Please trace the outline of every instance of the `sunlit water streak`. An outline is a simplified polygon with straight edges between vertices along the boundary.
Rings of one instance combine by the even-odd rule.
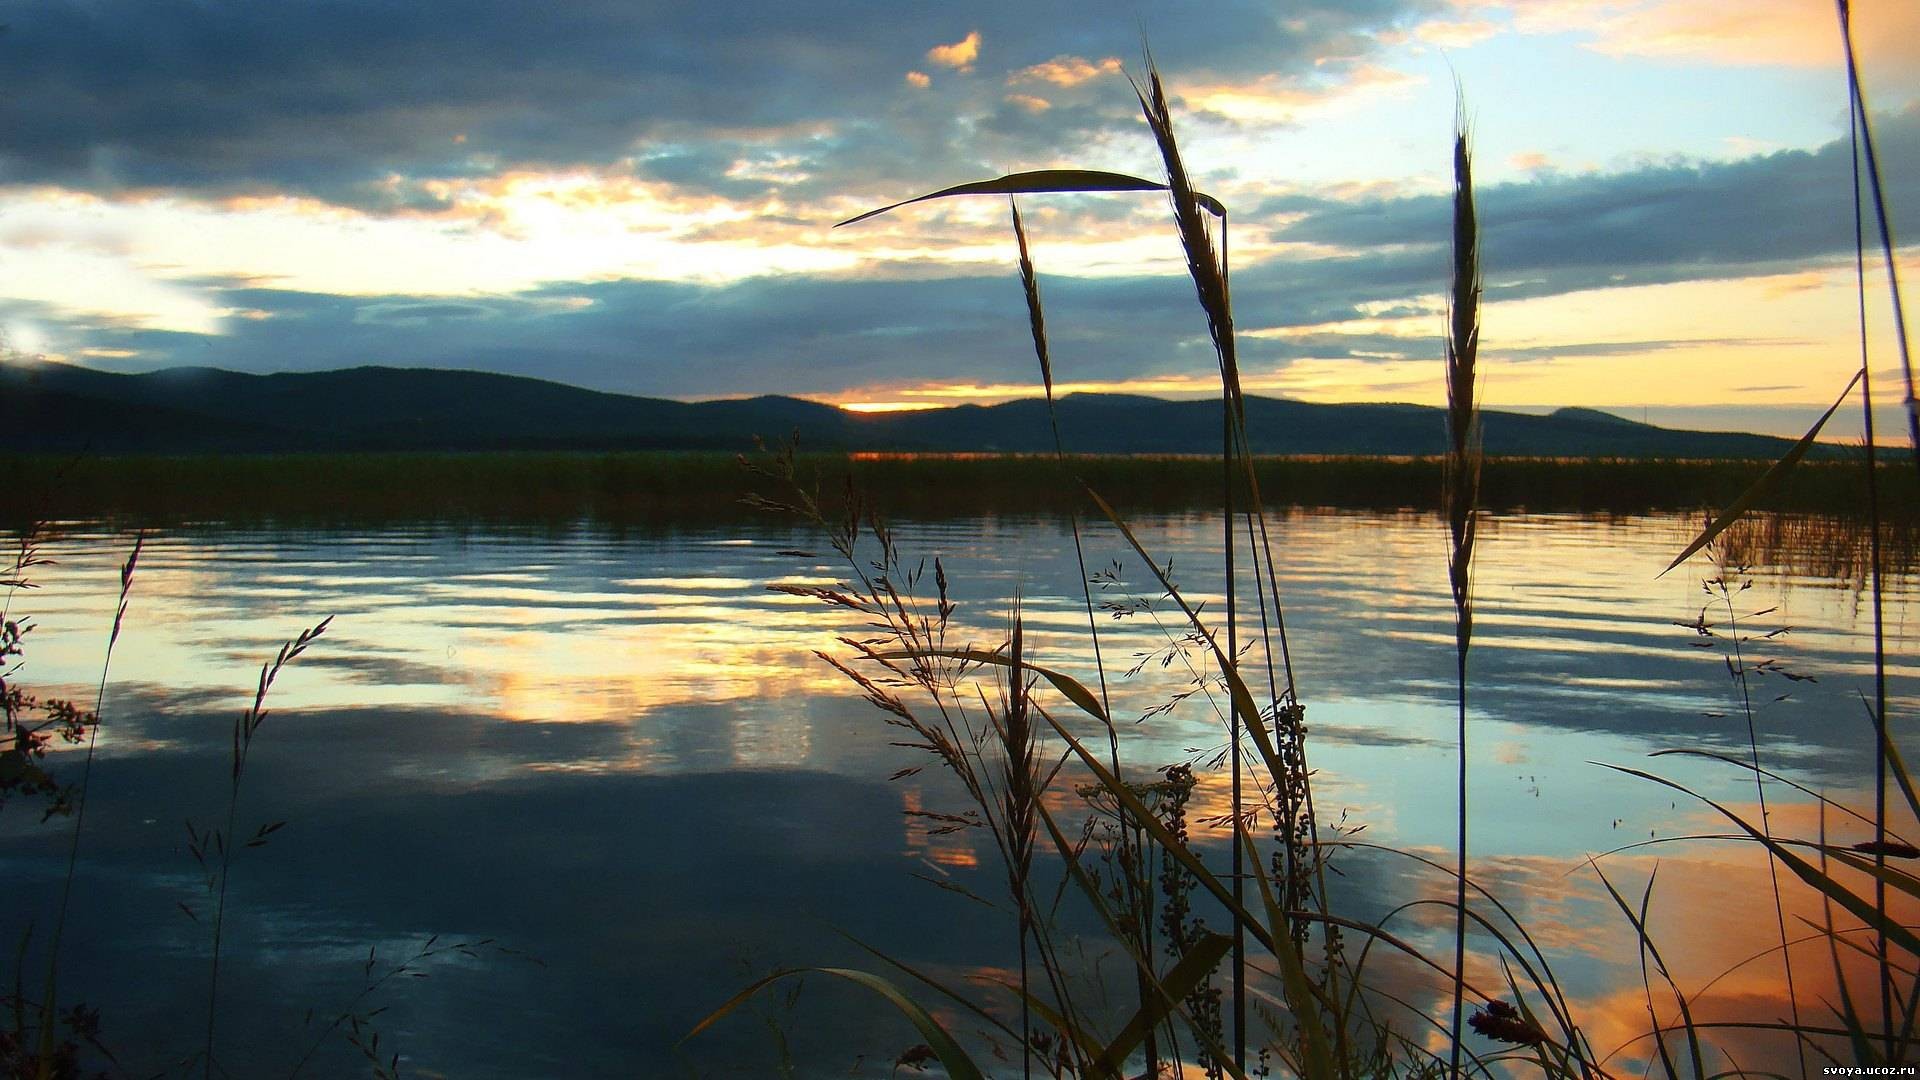
[[[396,959],[428,938],[493,938],[521,953],[447,962],[383,995],[382,1038],[415,1070],[456,1076],[631,1075],[639,1062],[667,1062],[680,1035],[751,975],[784,963],[869,963],[835,929],[951,976],[1007,962],[1011,922],[915,873],[998,895],[991,845],[964,835],[929,836],[900,810],[959,808],[932,770],[889,784],[888,774],[917,763],[836,673],[813,657],[858,620],[764,585],[841,581],[847,568],[781,551],[825,548],[816,536],[777,526],[615,532],[584,525],[555,531],[439,526],[320,533],[210,528],[149,535],[109,689],[62,989],[104,1006],[106,1040],[143,1068],[192,1051],[204,1001],[206,931],[176,905],[204,906],[181,822],[213,823],[223,810],[229,725],[278,644],[326,615],[333,629],[280,680],[247,777],[241,822],[290,821],[273,843],[237,859],[222,1010],[222,1060],[237,1076],[286,1074],[309,1007],[325,1018],[354,995],[369,946]],[[1636,955],[1581,860],[1630,842],[1723,828],[1697,806],[1588,762],[1644,765],[1649,750],[1684,745],[1744,753],[1745,733],[1720,648],[1683,628],[1706,603],[1700,562],[1656,578],[1694,524],[1673,517],[1596,520],[1536,515],[1489,520],[1477,562],[1478,625],[1472,658],[1474,836],[1482,867],[1555,955],[1569,993],[1594,1005],[1596,1031],[1626,1039],[1644,1019]],[[1443,858],[1452,845],[1452,635],[1442,527],[1418,515],[1339,513],[1276,518],[1275,551],[1324,820],[1367,826],[1362,838]],[[1871,745],[1858,694],[1871,691],[1870,622],[1857,584],[1761,565],[1735,603],[1756,635],[1748,653],[1818,681],[1757,680],[1766,759],[1801,781],[1860,798]],[[1018,593],[1034,658],[1095,681],[1070,536],[1053,520],[987,519],[899,526],[906,562],[943,557],[967,637],[994,644]],[[13,613],[35,618],[21,681],[38,692],[91,698],[129,536],[77,525],[58,531]],[[1637,892],[1656,854],[1666,861],[1654,911],[1695,986],[1773,937],[1762,862],[1726,845],[1666,845],[1608,861]],[[884,1074],[911,1031],[851,992],[810,985],[791,1016],[770,1001],[763,1017],[786,1026],[798,1059],[821,1075]],[[1182,629],[1143,567],[1123,557],[1120,587],[1095,599],[1145,598],[1156,611],[1100,620],[1118,715],[1128,722],[1183,687],[1187,659],[1161,651]],[[12,888],[7,940],[49,921],[64,833],[20,805],[0,816],[0,862]],[[1217,516],[1142,521],[1142,539],[1209,614],[1220,607]],[[1127,757],[1141,773],[1219,750],[1225,739],[1204,693],[1128,730]],[[1400,859],[1351,851],[1338,890],[1362,918],[1439,889]],[[752,1075],[772,1062],[774,1037],[745,1015],[683,1051],[700,1070]],[[1916,710],[1914,577],[1893,575],[1888,624],[1896,726]],[[1754,797],[1741,773],[1671,757],[1656,769],[1742,807]],[[1751,998],[1777,993],[1777,968],[1754,966],[1729,983]],[[1775,824],[1812,833],[1814,817],[1782,793]],[[1209,777],[1196,795],[1199,815],[1225,810],[1225,780]],[[1678,933],[1688,911],[1711,910],[1732,932]],[[315,1076],[351,1066],[352,1051],[329,1041]],[[1094,533],[1089,566],[1121,556],[1116,537]],[[1410,933],[1445,931],[1432,909],[1402,917]],[[1257,610],[1247,605],[1242,638],[1257,638]]]

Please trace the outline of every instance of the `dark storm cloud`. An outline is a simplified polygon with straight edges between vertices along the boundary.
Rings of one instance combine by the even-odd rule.
[[[687,397],[770,392],[821,394],[883,384],[1033,382],[1024,308],[1011,266],[894,266],[854,276],[768,276],[723,285],[637,281],[554,284],[506,297],[449,299],[425,296],[339,297],[261,288],[237,281],[199,281],[223,307],[269,313],[266,319],[232,318],[221,337],[156,332],[119,322],[67,318],[37,305],[6,304],[6,310],[50,328],[59,351],[131,349],[138,358],[119,362],[97,353],[91,362],[144,368],[191,362],[242,369],[320,369],[369,363],[492,369],[626,392]],[[1843,144],[1770,155],[1730,163],[1645,168],[1608,176],[1553,177],[1483,189],[1489,293],[1500,298],[1552,295],[1598,287],[1746,276],[1829,265],[1851,245]],[[1354,253],[1319,259],[1273,258],[1235,268],[1235,299],[1242,330],[1298,328],[1372,315],[1419,315],[1430,307],[1447,278],[1445,244],[1447,218],[1444,198],[1354,202],[1276,200],[1262,210],[1305,215],[1279,228],[1279,236],[1351,247]],[[1044,233],[1036,244],[1058,374],[1065,381],[1106,381],[1176,372],[1205,375],[1214,361],[1188,282],[1179,276],[1065,279],[1048,273],[1049,243]],[[1386,334],[1293,333],[1244,337],[1241,361],[1255,372],[1304,357],[1370,360],[1418,352],[1418,344]],[[1880,129],[1896,208],[1920,200],[1920,109],[1886,119]],[[1669,347],[1664,341],[1600,342],[1500,353],[1514,359],[1606,356]],[[1134,212],[1127,200],[1080,197],[1057,201],[1070,216]],[[942,236],[936,213],[915,225],[932,243]]]
[[[451,303],[430,298],[353,298],[243,287],[224,290],[219,299],[232,307],[265,312],[269,318],[229,319],[225,335],[206,336],[121,326],[83,330],[77,345],[138,351],[137,361],[91,361],[128,370],[187,364],[250,370],[317,370],[368,364],[469,368],[536,376],[602,389],[663,396],[708,397],[726,393],[819,393],[882,382],[1031,382],[1035,378],[1018,280],[1009,268],[1004,274],[903,280],[768,277],[723,286],[635,281],[580,284],[513,296]],[[1120,281],[1059,280],[1047,283],[1057,368],[1062,379],[1109,379],[1210,363],[1205,328],[1183,279],[1145,278]]]
[[[1107,86],[1103,103],[1022,116],[1004,104],[1008,73],[1063,55],[1136,57],[1144,27],[1162,64],[1187,76],[1239,76],[1309,68],[1316,57],[1330,57],[1334,71],[1370,50],[1369,32],[1400,22],[1427,0],[1209,4],[1201,18],[1185,7],[1014,0],[909,12],[881,0],[703,3],[585,0],[554,7],[502,0],[395,3],[379,0],[268,5],[234,0],[1,0],[0,178],[12,183],[46,181],[98,191],[156,187],[214,194],[266,190],[300,193],[373,209],[437,209],[440,201],[410,181],[485,176],[512,165],[626,167],[637,154],[640,172],[690,183],[704,177],[731,195],[718,148],[782,145],[808,154],[851,153],[871,143],[952,154],[976,133],[972,164],[1019,151],[1058,148],[1061,134],[1133,120],[1127,95]],[[970,73],[927,64],[926,51],[976,30],[983,36],[982,55]],[[906,88],[902,77],[917,68],[934,76],[928,91]]]
[[[1617,284],[1643,284],[1805,269],[1812,260],[1853,251],[1849,144],[1842,138],[1812,151],[1784,151],[1731,162],[1660,164],[1612,174],[1550,175],[1532,181],[1491,186],[1478,192],[1487,285],[1493,296],[1542,295]],[[1430,242],[1426,255],[1410,254],[1443,275],[1452,202],[1443,196],[1345,202],[1291,196],[1268,201],[1263,213],[1306,215],[1276,231],[1275,238],[1365,249]],[[1920,107],[1881,118],[1877,130],[1890,203],[1897,209],[1920,204]]]
[[[1036,375],[1019,283],[1010,266],[954,276],[888,279],[793,276],[757,278],[726,285],[627,281],[555,286],[510,297],[448,301],[422,297],[353,298],[236,286],[221,291],[222,304],[269,314],[269,318],[228,320],[226,334],[213,337],[121,326],[83,331],[79,345],[137,352],[137,359],[89,361],[128,370],[187,364],[254,370],[322,370],[366,364],[478,369],[525,375],[620,392],[691,398],[757,393],[828,394],[857,387],[935,383],[1034,384]],[[1056,379],[1100,382],[1170,374],[1205,377],[1216,367],[1209,338],[1186,278],[1168,276],[1089,279],[1043,278]],[[1378,280],[1331,286],[1314,263],[1253,267],[1236,277],[1236,300],[1248,313],[1243,326],[1294,325],[1349,317],[1382,287]],[[1240,356],[1251,371],[1265,371],[1302,357],[1367,360],[1408,354],[1408,340],[1384,333],[1243,337]],[[1571,355],[1605,355],[1609,346],[1572,348]],[[1430,290],[1430,281],[1408,278],[1397,288]]]

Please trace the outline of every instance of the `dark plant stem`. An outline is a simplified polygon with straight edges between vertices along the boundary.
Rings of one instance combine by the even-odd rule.
[[[1231,478],[1235,463],[1245,465],[1251,483],[1251,460],[1236,457],[1237,449],[1245,446],[1245,418],[1227,270],[1227,220],[1225,206],[1195,190],[1180,153],[1163,84],[1148,57],[1146,90],[1136,87],[1142,108],[1161,152],[1176,226],[1199,302],[1206,314],[1219,365],[1224,413],[1223,454],[1227,476],[1225,540],[1227,650],[1221,660],[1223,668],[1237,665],[1237,623],[1235,604],[1232,485]],[[1244,946],[1244,906],[1236,903],[1234,912],[1235,1066],[1244,1072]],[[1238,776],[1240,719],[1236,711],[1228,728]],[[1205,214],[1212,213],[1221,220],[1221,246],[1216,254]],[[1238,862],[1243,844],[1235,842],[1235,896],[1241,895],[1244,864]],[[1236,842],[1242,837],[1242,816],[1237,789],[1233,809]],[[1314,1021],[1300,1016],[1302,1024]]]
[[[121,581],[116,610],[97,688],[95,708],[74,809],[74,825],[70,835],[64,877],[49,948],[48,971],[42,1010],[39,1052],[42,1075],[51,1063],[54,1047],[54,1015],[56,1007],[59,951],[69,909],[86,806],[92,766],[96,755],[97,736],[113,651],[121,632],[134,574],[144,542],[144,533],[136,533],[135,544],[120,572]]]
[[[212,1080],[215,1068],[213,1051],[216,1031],[218,982],[221,963],[225,908],[235,836],[238,800],[253,737],[268,715],[265,704],[269,692],[282,669],[326,631],[332,621],[330,616],[282,645],[274,660],[263,663],[252,705],[234,722],[229,795],[224,831],[216,835],[219,847],[220,860],[215,911],[213,919],[205,1039],[202,1051],[203,1077]]]
[[[1223,529],[1227,654],[1235,664],[1238,659],[1235,570],[1234,499],[1235,451],[1233,401],[1223,393],[1222,404]],[[1233,840],[1231,862],[1232,887],[1235,904],[1244,908],[1245,899],[1244,832],[1242,777],[1241,719],[1237,710],[1229,709],[1229,740],[1231,763],[1231,807]],[[1236,1067],[1244,1071],[1246,1054],[1246,944],[1244,920],[1234,919],[1232,963],[1233,1016],[1232,1021],[1232,1045]]]
[[[1721,596],[1727,611],[1735,671],[1741,694],[1741,701],[1749,738],[1749,747],[1763,834],[1772,838],[1770,813],[1757,746],[1757,735],[1748,673],[1745,667],[1738,620],[1725,576],[1725,567],[1721,567]],[[1770,857],[1767,861],[1792,1019],[1796,1030],[1802,1026],[1798,1005],[1796,981],[1784,914],[1784,906],[1779,882],[1778,861]],[[1801,1075],[1810,1075],[1803,1041],[1795,1040]]]
[[[1464,1011],[1464,977],[1468,875],[1468,797],[1467,664],[1472,632],[1471,570],[1476,530],[1480,456],[1476,372],[1479,331],[1480,275],[1477,223],[1471,182],[1471,162],[1463,103],[1457,107],[1454,159],[1453,277],[1449,300],[1450,327],[1446,345],[1449,442],[1446,493],[1450,546],[1449,577],[1455,609],[1458,762],[1454,974],[1449,1075],[1460,1076]]]
[[[1838,8],[1849,82],[1850,128],[1855,145],[1854,155],[1857,246],[1861,246],[1858,236],[1859,156],[1864,149],[1868,178],[1873,198],[1882,253],[1887,271],[1896,341],[1905,378],[1906,392],[1905,404],[1911,449],[1916,467],[1920,467],[1920,402],[1916,402],[1916,392],[1890,222],[1881,179],[1881,173],[1851,34],[1850,0],[1836,0]]]
[[[1010,214],[1017,244],[1019,268],[1036,358],[1041,371],[1057,465],[1064,471],[1067,465],[1054,394],[1052,364],[1039,285],[1017,199],[1009,195]],[[1098,624],[1085,559],[1078,510],[1069,511],[1069,522],[1100,691],[1111,767],[1115,776],[1121,775],[1118,735],[1112,720],[1112,709]],[[1123,819],[1120,826],[1121,860],[1131,914],[1139,930],[1142,955],[1153,955],[1145,884],[1145,841],[1137,829],[1130,830]],[[1143,1041],[1149,1076],[1158,1071],[1157,1035],[1150,1030]],[[1138,1004],[1144,1009],[1152,998],[1144,971],[1135,970]],[[1025,979],[1025,937],[1023,933],[1023,983]],[[1023,1019],[1027,1006],[1023,998]]]
[[[1870,358],[1866,314],[1864,211],[1862,207],[1860,165],[1865,119],[1853,56],[1847,0],[1839,0],[1840,17],[1848,64],[1850,108],[1850,135],[1856,251],[1856,285],[1861,365],[1860,378],[1868,501],[1870,577],[1874,634],[1875,703],[1872,716],[1875,729],[1875,910],[1885,915],[1886,909],[1885,858],[1887,785],[1885,648],[1880,514],[1876,435],[1872,404]],[[1875,945],[1882,1023],[1888,1060],[1894,1056],[1892,971],[1885,930],[1876,929]],[[1879,192],[1877,169],[1869,169],[1877,199]],[[1904,323],[1896,322],[1901,337],[1904,360]],[[1887,253],[1889,273],[1894,272],[1890,248]],[[1895,285],[1895,315],[1899,318],[1897,284]]]

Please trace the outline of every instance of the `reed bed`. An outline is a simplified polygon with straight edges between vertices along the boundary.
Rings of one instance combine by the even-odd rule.
[[[851,575],[840,585],[777,586],[853,615],[863,628],[826,660],[961,782],[970,805],[930,815],[945,829],[981,831],[1003,858],[1021,946],[1019,982],[994,1001],[877,954],[881,973],[828,970],[884,997],[926,1036],[913,1061],[939,1060],[950,1077],[986,1076],[978,1055],[908,992],[929,993],[978,1020],[985,1047],[1028,1077],[1223,1076],[1540,1076],[1592,1079],[1627,1075],[1623,1054],[1668,1077],[1784,1076],[1779,1062],[1750,1069],[1713,1043],[1719,1032],[1776,1032],[1790,1041],[1803,1075],[1811,1064],[1909,1067],[1920,1054],[1920,940],[1910,924],[1920,880],[1900,863],[1920,856],[1920,795],[1889,733],[1884,689],[1865,708],[1878,763],[1874,806],[1850,808],[1772,772],[1752,722],[1752,677],[1773,671],[1747,660],[1736,567],[1769,546],[1832,550],[1845,523],[1872,593],[1876,682],[1885,687],[1880,578],[1886,567],[1886,493],[1904,472],[1883,471],[1870,440],[1862,463],[1805,461],[1833,407],[1771,467],[1665,462],[1569,463],[1486,459],[1481,450],[1477,363],[1481,266],[1465,128],[1455,137],[1454,271],[1443,341],[1449,451],[1438,460],[1259,460],[1249,453],[1230,299],[1226,208],[1194,187],[1180,152],[1168,97],[1149,60],[1139,102],[1166,169],[1165,183],[1074,169],[1020,174],[949,188],[874,213],[939,198],[1084,190],[1165,192],[1220,367],[1223,453],[1215,460],[1059,459],[1043,476],[1068,479],[1058,505],[1106,522],[1183,631],[1192,680],[1173,699],[1210,692],[1227,747],[1212,764],[1233,771],[1226,860],[1195,847],[1184,810],[1199,762],[1149,777],[1089,735],[1114,731],[1103,675],[1099,692],[1032,653],[1016,610],[1006,639],[992,647],[953,644],[945,571],[936,560],[937,597],[930,600],[862,488],[874,475],[847,479],[843,501],[829,501],[790,452],[760,470],[781,490],[760,505],[795,512],[828,535]],[[1643,767],[1604,766],[1705,808],[1765,856],[1771,877],[1777,944],[1792,1015],[1705,1019],[1653,933],[1654,877],[1632,898],[1596,856],[1591,876],[1639,949],[1648,1027],[1622,1048],[1600,1047],[1523,919],[1476,875],[1468,854],[1469,653],[1473,634],[1473,556],[1482,513],[1490,507],[1601,509],[1630,491],[1650,506],[1720,508],[1669,568],[1704,550],[1717,561],[1706,590],[1726,608],[1723,623],[1700,616],[1699,631],[1723,639],[1749,727],[1746,759],[1692,750],[1752,776],[1760,799],[1757,820]],[[1446,895],[1412,900],[1372,923],[1334,909],[1324,882],[1331,852],[1364,845],[1314,818],[1302,696],[1292,666],[1266,514],[1272,492],[1291,505],[1359,498],[1438,513],[1454,606],[1459,754],[1458,845],[1452,867],[1415,852],[1399,852],[1443,881]],[[1094,1019],[1034,900],[1035,848],[1052,856],[1110,934],[1104,946],[1130,970],[1133,1013],[1118,1025]],[[1129,484],[1153,469],[1184,499],[1223,509],[1224,604],[1193,603],[1127,523],[1161,491]],[[1054,379],[1033,256],[1015,210],[1020,277],[1044,382]],[[1787,837],[1774,828],[1767,782],[1811,799],[1823,822],[1816,836]],[[1830,965],[1838,1001],[1802,1001],[1791,961],[1796,945]],[[1439,908],[1452,930],[1445,953],[1394,931],[1404,915]],[[1375,974],[1385,954],[1447,988],[1422,1004]],[[880,459],[856,464],[884,475],[983,469],[979,460]],[[1787,895],[1823,909],[1810,937],[1789,933]],[[783,970],[750,987],[712,1013],[693,1034],[715,1025],[762,988],[801,973]],[[1829,812],[1872,837],[1849,844],[1827,837]],[[1797,500],[1819,501],[1824,519],[1762,514]],[[1077,833],[1062,807],[1070,790],[1087,822]],[[1044,981],[1026,971],[1029,934]],[[1234,592],[1242,579],[1254,585],[1252,603]]]
[[[0,513],[23,516],[11,528],[39,520],[110,520],[133,526],[197,522],[325,524],[440,522],[663,524],[760,520],[765,516],[742,501],[757,491],[757,481],[739,468],[737,455],[698,453],[564,454],[492,453],[97,458],[82,461],[0,457],[0,467],[22,480],[22,491]],[[1144,455],[898,455],[803,452],[795,461],[802,472],[848,477],[896,518],[921,520],[1008,514],[1066,515],[1084,509],[1083,499],[1051,464],[1064,457],[1067,469],[1133,515],[1217,510],[1226,485],[1218,458]],[[1616,514],[1697,511],[1729,504],[1765,470],[1764,462],[1642,459],[1551,459],[1485,457],[1479,504],[1487,510]],[[1444,457],[1253,457],[1250,462],[1271,509],[1330,508],[1439,512],[1443,503]],[[1755,509],[1844,518],[1864,517],[1865,484],[1857,461],[1804,461]],[[1920,474],[1898,462],[1882,461],[1876,472],[1886,513],[1895,526],[1920,520]]]

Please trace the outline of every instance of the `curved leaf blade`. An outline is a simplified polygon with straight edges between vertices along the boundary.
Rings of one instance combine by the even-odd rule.
[[[834,228],[855,224],[905,206],[936,199],[970,195],[1007,195],[1050,193],[1078,193],[1167,190],[1164,184],[1125,174],[1098,170],[1066,169],[1047,169],[1008,174],[992,179],[959,184],[869,211],[837,223]]]
[[[1706,805],[1734,824],[1751,839],[1766,848],[1772,856],[1808,885],[1832,900],[1867,926],[1886,933],[1888,939],[1911,954],[1920,957],[1920,936],[1844,886],[1831,875],[1796,855],[1772,837],[1755,828],[1728,808],[1674,781],[1639,769],[1601,762],[1593,762],[1602,767],[1656,783],[1689,796]]]
[[[1064,696],[1082,710],[1103,723],[1108,721],[1108,717],[1098,698],[1086,686],[1065,673],[1021,660],[1015,661],[1005,654],[978,649],[925,649],[881,652],[874,655],[881,660],[943,658],[1018,669],[1034,673],[1046,679]]]
[[[1156,1001],[1145,1002],[1101,1053],[1095,1068],[1118,1076],[1130,1053],[1175,1009],[1174,1002],[1183,1000],[1204,981],[1231,949],[1233,940],[1230,936],[1206,932],[1159,981],[1163,995]]]
[[[1710,542],[1749,510],[1753,504],[1770,492],[1805,455],[1825,424],[1844,402],[1864,373],[1862,369],[1857,372],[1836,401],[1786,454],[1772,466],[1717,517],[1656,578],[1672,570]]]
[[[874,991],[889,1002],[913,1024],[953,1080],[985,1080],[984,1075],[946,1030],[932,1016],[890,981],[871,973],[852,969],[824,967],[811,967],[779,971],[762,978],[742,990],[706,1017],[681,1039],[683,1043],[711,1027],[767,986],[786,978],[811,973],[825,974],[850,981]]]

